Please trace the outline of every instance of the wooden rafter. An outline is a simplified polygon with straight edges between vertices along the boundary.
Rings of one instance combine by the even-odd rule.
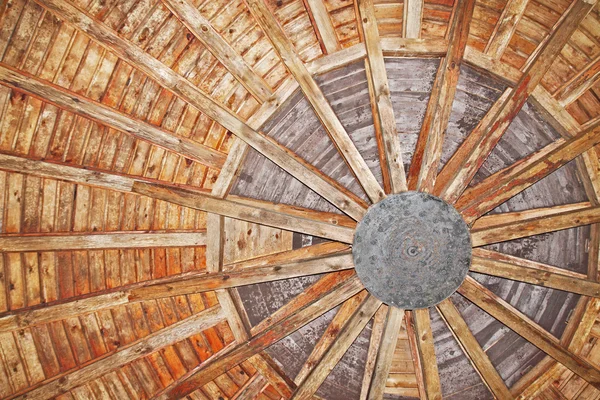
[[[403,38],[421,38],[421,28],[423,13],[423,8],[424,0],[407,0],[404,6],[403,25]]]
[[[268,9],[262,0],[245,0],[248,7],[262,29],[268,37],[285,65],[296,80],[305,96],[315,111],[317,116],[340,153],[362,186],[366,193],[374,203],[386,197],[384,192],[343,126],[319,87],[300,58],[294,50],[293,45],[287,37],[275,18]]]
[[[600,57],[596,57],[593,61],[580,71],[568,81],[556,92],[555,96],[562,106],[567,106],[572,103],[597,83],[600,78]]]
[[[191,105],[204,113],[210,118],[243,140],[259,152],[322,196],[344,212],[356,219],[360,219],[364,214],[364,206],[358,203],[356,198],[325,175],[285,148],[250,127],[231,111],[218,103],[190,82],[136,46],[120,37],[113,31],[104,25],[91,18],[86,14],[65,0],[38,0],[40,5],[49,10],[65,21],[86,34],[110,51],[125,61],[139,69]]]
[[[375,14],[375,8],[372,0],[359,0],[358,4],[359,18],[362,22],[362,29],[367,55],[368,66],[367,71],[367,78],[370,83],[370,87],[372,107],[376,121],[376,132],[383,175],[389,181],[390,193],[396,193],[407,190],[407,185],[396,123],[391,100],[391,96]]]
[[[571,352],[559,343],[560,341],[505,301],[480,284],[468,275],[466,279],[458,290],[458,292],[518,334],[565,366],[595,387],[600,387],[600,370],[581,357]]]
[[[448,45],[448,40],[442,38],[428,39],[415,39],[392,37],[381,37],[380,40],[383,53],[385,57],[443,57],[447,53]]]
[[[333,23],[330,18],[329,13],[323,0],[304,0],[304,2],[315,27],[315,31],[319,39],[322,48],[327,54],[331,54],[341,50],[341,45],[338,39]]]
[[[573,3],[547,39],[543,43],[524,72],[516,86],[508,91],[508,95],[501,97],[471,133],[444,167],[438,177],[434,193],[453,203],[458,199],[495,146],[506,131],[511,123],[523,106],[572,34],[577,28],[580,22],[595,5],[595,1],[578,0]]]
[[[443,141],[450,117],[463,58],[466,48],[470,25],[474,10],[475,0],[458,0],[455,5],[453,16],[448,29],[448,47],[447,52],[440,62],[424,118],[411,164],[408,185],[411,190],[415,189],[426,192],[433,192],[441,160]]]
[[[418,309],[413,311],[415,330],[417,341],[417,347],[420,354],[422,373],[424,383],[424,387],[428,400],[442,400],[441,386],[436,355],[434,345],[429,312],[429,309]]]
[[[485,48],[484,53],[494,59],[499,61],[508,46],[520,20],[524,13],[529,0],[509,0],[502,12],[494,28],[494,30]]]
[[[416,330],[414,312],[406,310],[405,313],[405,325],[411,353],[418,389],[419,397],[426,399],[427,397],[427,393],[425,387],[423,372],[423,362],[422,355],[419,349],[419,339]]]
[[[370,336],[369,345],[363,378],[361,387],[360,400],[367,400],[368,398],[372,380],[376,367],[377,359],[385,327],[387,317],[388,309],[387,305],[382,305],[373,318],[373,323]]]

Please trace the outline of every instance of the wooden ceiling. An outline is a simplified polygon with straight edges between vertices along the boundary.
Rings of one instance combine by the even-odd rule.
[[[473,321],[461,314],[462,304],[446,299],[436,309],[490,392],[495,398],[600,399],[600,285],[597,281],[600,252],[600,11],[594,0],[356,0],[3,0],[0,9],[0,398],[38,399],[140,398],[241,399],[319,399],[318,390],[358,336],[368,334],[357,399],[442,398],[442,386],[429,311],[390,309],[365,291],[354,274],[351,251],[354,229],[370,204],[407,189],[431,192],[454,205],[470,225],[474,250],[472,272],[581,295],[558,339],[503,295],[470,276],[457,293],[548,355],[509,387],[474,335]],[[318,81],[322,76],[358,63],[364,71],[377,153],[374,161],[366,157]],[[299,95],[323,129],[354,186],[315,165],[267,126],[289,109]],[[390,59],[438,59],[411,158],[406,160],[403,113],[392,100]],[[590,225],[585,273],[489,249],[489,245]],[[466,66],[489,78],[499,96],[447,160],[443,143]],[[544,120],[560,137],[482,178],[476,177],[524,107],[533,104]],[[499,213],[497,208],[568,164],[572,165],[587,200]],[[247,169],[253,153],[271,161],[270,171],[285,172],[326,204],[326,210],[251,197],[236,180],[247,179],[263,186],[279,185],[266,171]],[[299,277],[312,277],[300,293],[263,320],[251,322],[238,287]],[[295,377],[267,349],[331,310],[332,315]],[[303,247],[294,243],[311,237],[328,239]]]

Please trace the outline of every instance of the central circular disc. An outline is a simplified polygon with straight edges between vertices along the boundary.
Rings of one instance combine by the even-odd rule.
[[[454,293],[464,280],[470,267],[472,246],[469,229],[459,213],[450,205],[439,198],[423,192],[404,192],[399,194],[391,195],[382,201],[370,207],[362,221],[358,225],[355,233],[352,251],[357,274],[368,291],[385,303],[403,309],[416,309],[434,306]]]

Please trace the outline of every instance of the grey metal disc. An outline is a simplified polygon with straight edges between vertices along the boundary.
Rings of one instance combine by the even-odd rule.
[[[470,266],[472,249],[469,229],[459,213],[450,205],[437,197],[426,193],[409,191],[389,196],[382,201],[370,207],[364,218],[358,225],[355,233],[352,251],[357,274],[368,291],[385,303],[403,309],[416,309],[434,306],[454,293],[464,280]]]

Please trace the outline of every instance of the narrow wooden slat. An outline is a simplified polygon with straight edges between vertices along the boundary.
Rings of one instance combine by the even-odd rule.
[[[215,29],[209,21],[191,4],[186,0],[163,0],[163,2],[171,11],[207,48],[247,90],[261,102],[266,101],[272,95],[272,91],[260,76],[258,76],[239,54],[225,40]]]
[[[600,142],[600,128],[596,127],[579,133],[569,140],[558,139],[557,144],[551,144],[545,147],[550,151],[544,149],[485,179],[470,189],[455,205],[468,223],[472,223],[476,219],[553,172]]]
[[[504,382],[475,338],[464,320],[450,299],[446,299],[436,306],[439,311],[446,324],[466,354],[485,383],[496,398],[502,400],[508,400],[513,398],[510,392]]]
[[[207,94],[141,49],[120,37],[106,26],[96,21],[65,0],[38,0],[40,5],[49,10],[63,20],[88,35],[105,48],[154,79],[166,88],[199,110],[247,143],[259,152],[312,189],[341,210],[356,219],[360,219],[365,213],[364,207],[357,198],[284,147],[256,131],[245,123],[231,111],[215,101]]]
[[[409,38],[387,37],[381,37],[380,40],[383,53],[385,57],[442,57],[447,53],[448,45],[448,40],[440,38],[432,39],[419,39]]]
[[[265,377],[282,396],[284,399],[290,398],[294,389],[295,391],[295,385],[293,381],[283,373],[281,369],[273,359],[264,351],[249,358],[248,361],[256,368],[259,373]]]
[[[331,54],[341,50],[341,47],[332,22],[324,2],[323,0],[304,0],[308,7],[307,8],[314,22],[316,32],[327,54]]]
[[[248,399],[255,399],[261,392],[268,383],[268,382],[261,374],[257,374],[249,380],[247,385],[240,390],[231,400],[241,399],[239,400]]]
[[[440,172],[436,183],[435,194],[452,203],[457,200],[470,182],[477,171],[481,166],[521,109],[572,34],[577,28],[580,22],[595,5],[595,1],[585,0],[576,0],[571,6],[548,38],[544,41],[524,72],[516,86],[508,91],[508,95],[501,97],[471,133]]]
[[[53,234],[31,235],[0,235],[0,252],[31,252],[65,250],[119,249],[124,248],[184,247],[204,246],[206,242],[206,231],[197,231],[194,232],[114,232],[99,234]]]
[[[537,217],[524,219],[517,219],[512,222],[508,222],[504,224],[480,229],[472,229],[471,233],[472,243],[474,247],[483,246],[489,244],[512,240],[520,238],[582,226],[600,222],[600,207],[590,207],[585,209],[572,211],[552,210],[551,208],[545,215]]]
[[[509,0],[505,6],[499,19],[494,28],[494,30],[485,48],[484,52],[492,58],[498,60],[501,58],[507,48],[528,3],[528,0]]]
[[[470,46],[467,46],[464,58],[467,63],[472,66],[487,71],[485,72],[498,79],[510,87],[515,86],[523,75],[522,71],[515,67],[509,64],[500,62]]]
[[[131,117],[102,104],[24,72],[16,70],[0,63],[0,84],[7,86],[53,104],[59,107],[79,115],[156,145],[206,165],[218,168],[222,166],[226,158],[225,154],[206,146],[183,137],[178,137],[169,132],[148,123]]]
[[[236,346],[229,352],[208,362],[193,370],[184,381],[172,386],[168,386],[157,398],[162,399],[177,399],[181,398],[217,377],[239,363],[287,336],[311,321],[358,293],[362,288],[360,281],[354,276],[342,284],[310,304],[298,310],[290,316],[271,326],[263,332],[253,337],[250,341]]]
[[[425,387],[423,372],[423,362],[422,355],[419,349],[419,340],[417,336],[415,319],[414,315],[414,311],[405,311],[405,325],[411,353],[418,389],[419,397],[425,399],[427,398],[427,393]]]
[[[597,83],[600,78],[600,57],[596,57],[593,61],[575,75],[559,89],[555,95],[561,105],[566,106],[572,103]]]
[[[406,176],[403,163],[397,128],[392,105],[391,97],[376,18],[373,0],[358,0],[359,18],[362,22],[362,28],[367,54],[367,60],[369,67],[367,71],[367,78],[370,82],[371,99],[375,118],[379,119],[376,131],[382,166],[385,170],[383,175],[389,178],[391,193],[397,193],[407,190]]]
[[[287,214],[228,200],[216,198],[202,193],[177,188],[172,186],[134,182],[133,191],[140,194],[200,210],[246,221],[335,240],[347,243],[353,242],[354,229],[324,222],[317,219],[311,219],[309,212],[304,218],[291,214]]]
[[[429,400],[441,400],[442,398],[440,379],[438,369],[437,358],[436,358],[430,319],[429,313],[429,309],[418,309],[413,311],[415,327],[415,331],[417,339],[417,346],[421,355],[422,365],[422,369],[425,391]]]
[[[315,366],[305,379],[298,387],[291,399],[296,400],[306,400],[312,398],[318,389],[358,336],[381,305],[383,303],[373,296],[368,294],[340,331],[338,336],[331,346]]]
[[[458,290],[458,292],[518,334],[565,366],[595,387],[600,387],[600,370],[582,358],[563,347],[557,339],[534,322],[469,276],[466,279]]]
[[[365,369],[361,387],[360,400],[367,400],[376,365],[379,350],[383,337],[388,311],[388,306],[382,305],[373,318],[373,323],[369,343],[369,347],[365,364]]]
[[[276,20],[262,0],[245,0],[248,7],[262,29],[270,40],[283,62],[299,84],[301,89],[340,153],[356,177],[371,200],[376,202],[384,198],[385,194],[351,139],[319,87],[300,58],[296,53],[292,44]]]
[[[69,373],[57,376],[43,382],[39,385],[29,387],[22,396],[15,398],[22,399],[48,399],[66,392],[71,389],[103,375],[113,370],[172,344],[176,343],[215,325],[225,318],[219,306],[215,306],[185,319],[123,347],[116,352],[93,363]]]
[[[421,38],[421,28],[423,13],[423,0],[407,0],[404,5],[403,26],[403,38]]]
[[[382,338],[379,347],[373,375],[369,385],[367,400],[382,400],[387,379],[392,365],[394,351],[395,351],[401,325],[404,315],[404,311],[395,307],[388,306],[388,309]]]
[[[474,10],[475,0],[458,0],[455,5],[453,16],[448,29],[448,37],[449,45],[446,55],[440,62],[435,79],[411,164],[408,182],[409,189],[427,192],[432,192],[434,188],[441,158],[443,141],[450,117],[461,67],[469,33],[469,29]]]

